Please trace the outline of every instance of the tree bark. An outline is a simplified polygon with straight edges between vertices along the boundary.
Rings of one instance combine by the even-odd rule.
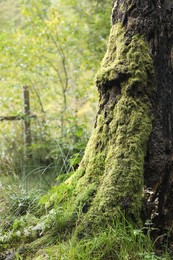
[[[149,141],[147,155],[145,159],[144,169],[145,191],[146,195],[148,194],[148,206],[145,208],[144,217],[150,218],[155,226],[160,229],[161,233],[171,228],[173,221],[173,203],[172,199],[173,195],[173,149],[173,92],[173,2],[170,0],[164,0],[162,1],[146,1],[145,7],[146,13],[144,12],[141,17],[146,21],[148,21],[148,27],[146,22],[146,26],[143,30],[150,47],[150,53],[151,51],[155,71],[156,81],[156,90],[155,101],[153,107],[154,120],[153,123],[153,129]]]
[[[75,234],[80,238],[85,233],[92,233],[94,229],[106,220],[110,222],[118,216],[124,215],[135,223],[139,223],[148,219],[152,220],[153,224],[163,230],[170,228],[173,223],[173,170],[172,166],[173,154],[172,140],[173,136],[173,95],[172,91],[173,77],[173,5],[171,0],[160,1],[152,0],[117,0],[113,2],[112,15],[112,24],[107,51],[96,78],[96,83],[100,96],[99,107],[93,132],[86,149],[84,157],[77,172],[66,181],[66,185],[72,189],[68,206],[73,204],[73,212],[78,208],[78,220]]]

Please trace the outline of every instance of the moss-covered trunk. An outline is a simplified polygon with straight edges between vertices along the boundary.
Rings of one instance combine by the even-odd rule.
[[[82,230],[90,230],[104,219],[113,219],[121,212],[134,221],[139,222],[141,217],[148,218],[165,228],[166,223],[171,224],[173,219],[173,204],[171,199],[173,178],[171,167],[171,159],[173,128],[173,108],[171,100],[173,96],[172,92],[173,76],[172,68],[173,64],[173,15],[172,2],[167,0],[163,2],[152,0],[117,0],[113,2],[112,17],[112,24],[107,51],[96,78],[96,83],[100,96],[99,107],[93,132],[86,149],[85,155],[79,169],[73,177],[67,181],[68,185],[74,183],[74,187],[72,198],[75,207],[80,207],[80,213],[82,217],[82,222],[78,222],[76,231],[78,235],[82,234]]]
[[[78,238],[82,237],[85,233],[91,233],[101,224],[111,221],[121,214],[136,223],[140,223],[141,219],[151,219],[155,225],[164,227],[172,225],[173,215],[173,204],[171,199],[173,187],[172,163],[173,109],[172,101],[173,96],[172,91],[173,75],[172,71],[173,63],[173,13],[171,1],[141,0],[117,0],[113,2],[112,17],[112,25],[107,50],[96,78],[96,83],[100,96],[99,107],[93,132],[86,149],[84,157],[77,172],[71,177],[58,190],[60,200],[58,202],[63,202],[63,210],[68,221],[75,220],[75,233]]]
[[[143,178],[144,160],[147,149],[147,145],[152,129],[152,97],[155,92],[155,84],[153,63],[149,52],[149,48],[143,36],[136,33],[130,38],[126,36],[126,31],[120,22],[112,26],[107,52],[102,62],[102,66],[96,77],[96,82],[100,95],[100,100],[99,109],[94,129],[86,150],[84,157],[77,174],[82,174],[78,180],[76,188],[77,199],[86,215],[84,218],[86,225],[96,222],[100,223],[104,218],[113,219],[120,211],[127,216],[139,222],[142,203],[142,196],[144,184]]]

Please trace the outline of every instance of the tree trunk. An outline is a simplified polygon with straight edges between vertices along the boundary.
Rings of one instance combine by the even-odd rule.
[[[173,224],[173,203],[172,199],[173,191],[173,171],[172,167],[173,153],[172,141],[173,135],[173,107],[172,103],[173,97],[172,89],[173,79],[173,7],[172,0],[159,1],[155,0],[117,0],[113,2],[112,17],[112,24],[107,51],[96,78],[96,83],[100,96],[99,107],[93,132],[86,149],[84,157],[77,172],[66,181],[67,186],[72,188],[71,202],[68,204],[73,204],[73,210],[81,208],[77,218],[83,220],[77,222],[76,234],[80,238],[85,233],[90,233],[101,223],[106,220],[110,222],[118,216],[122,214],[135,223],[140,223],[141,220],[151,219],[154,225],[163,229],[168,228]]]
[[[152,56],[154,66],[156,81],[156,90],[155,101],[153,104],[153,113],[154,117],[153,124],[153,129],[149,141],[147,155],[145,159],[144,170],[145,192],[147,200],[147,205],[144,217],[151,219],[154,225],[160,229],[161,233],[171,228],[173,221],[173,140],[173,61],[173,1],[169,0],[163,0],[159,1],[149,0],[144,5],[145,10],[141,15],[142,19],[147,22],[143,30],[149,45]]]

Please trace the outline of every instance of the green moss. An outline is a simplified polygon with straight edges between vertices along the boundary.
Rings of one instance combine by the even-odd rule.
[[[122,26],[120,22],[115,25],[113,25],[110,34],[108,46],[106,54],[102,62],[101,67],[99,71],[96,76],[96,83],[99,88],[104,87],[106,85],[111,84],[111,82],[117,82],[121,81],[120,74],[125,76],[129,80],[128,84],[125,84],[125,88],[129,90],[129,87],[137,83],[140,83],[140,88],[142,86],[146,86],[147,83],[148,73],[154,74],[152,59],[149,52],[149,47],[145,42],[143,36],[138,35],[134,35],[131,40],[130,44],[127,44],[127,39],[125,35],[125,30]],[[150,90],[153,91],[153,88]]]
[[[114,81],[119,77],[119,73],[125,73],[126,69],[126,67],[123,61],[122,53],[126,47],[125,45],[124,36],[125,32],[120,23],[117,24],[112,26],[112,28],[110,34],[108,46],[106,54],[101,64],[101,67],[99,71],[96,76],[96,83],[98,87],[100,87],[104,84],[106,84],[109,82]]]

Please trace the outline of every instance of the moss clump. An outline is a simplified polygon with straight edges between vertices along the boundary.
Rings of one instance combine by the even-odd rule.
[[[127,67],[125,62],[123,58],[124,58],[124,50],[126,49],[125,42],[125,38],[124,36],[125,32],[123,28],[120,23],[117,24],[112,26],[110,34],[109,41],[106,54],[101,64],[101,67],[99,71],[96,76],[96,83],[99,88],[105,84],[109,84],[113,81],[119,80],[120,73],[123,74],[127,72]]]
[[[124,87],[122,86],[122,90],[127,90],[131,87],[138,84],[138,92],[143,90],[140,88],[147,86],[149,73],[153,78],[154,70],[152,60],[151,55],[150,57],[149,49],[148,45],[144,42],[144,37],[139,35],[134,35],[131,40],[129,45],[128,43],[129,39],[125,35],[125,30],[120,23],[116,23],[118,24],[112,26],[107,51],[105,56],[102,62],[101,67],[96,77],[96,83],[99,89],[107,85],[108,87],[114,83],[121,83],[121,81],[125,82]],[[153,86],[150,86],[150,89],[145,89],[145,94],[147,95],[149,91],[153,94]]]

